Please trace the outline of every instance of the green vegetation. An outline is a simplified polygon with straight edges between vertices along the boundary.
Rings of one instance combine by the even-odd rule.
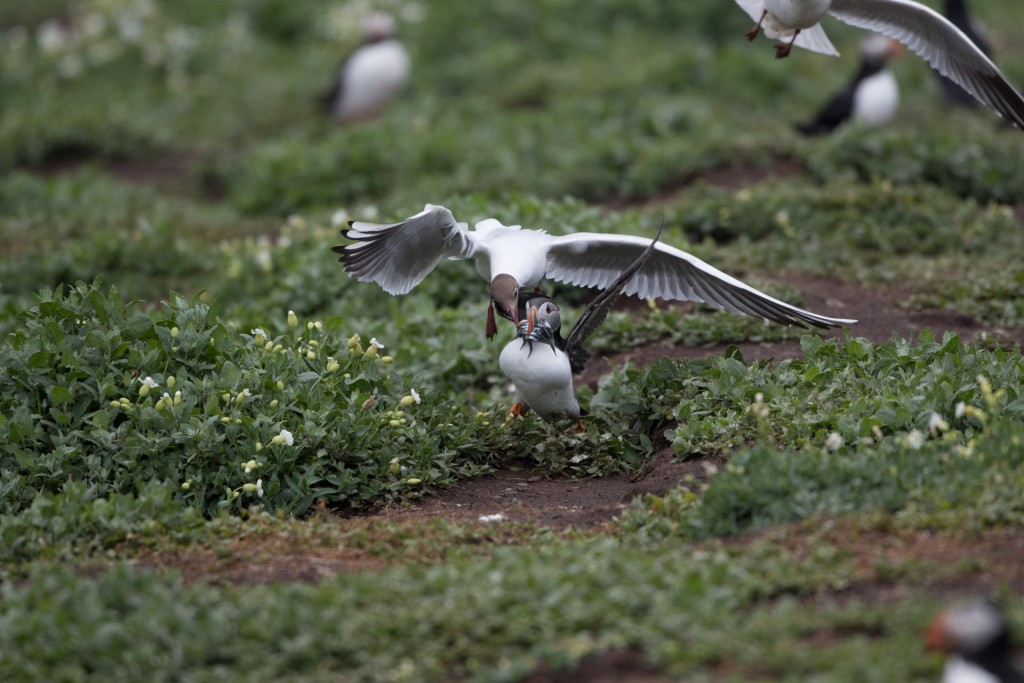
[[[681,680],[935,680],[941,662],[920,650],[920,630],[954,594],[995,591],[1007,601],[1009,621],[1024,635],[1019,569],[996,541],[1024,527],[1024,360],[1012,341],[1022,339],[1024,137],[986,110],[954,111],[938,103],[930,70],[913,55],[893,66],[904,92],[901,115],[884,131],[851,126],[826,139],[802,140],[790,129],[851,74],[860,32],[830,21],[825,27],[844,55],[839,61],[804,52],[776,61],[768,41],[743,41],[748,17],[720,2],[538,0],[524,3],[374,2],[395,15],[415,65],[413,81],[380,121],[339,130],[315,106],[342,54],[356,43],[369,3],[313,0],[40,0],[0,6],[0,668],[7,680],[519,681],[539,668],[566,670],[605,652],[626,652]],[[557,233],[588,231],[651,235],[664,218],[664,240],[788,302],[809,306],[806,279],[878,292],[905,309],[944,308],[973,318],[985,336],[867,334],[863,326],[832,339],[707,309],[636,304],[612,314],[588,345],[605,357],[653,344],[715,347],[706,357],[613,368],[593,387],[580,388],[586,428],[505,417],[511,397],[496,359],[512,328],[483,339],[484,286],[470,264],[446,264],[404,298],[347,278],[330,250],[348,219],[387,221],[413,214],[429,201],[472,223],[487,217]],[[476,516],[367,518],[504,467],[588,485],[601,476],[643,477],[659,449],[686,463],[690,475],[665,494],[635,497],[617,518],[595,529],[550,528],[533,521],[477,521]],[[994,0],[978,7],[1008,78],[1024,84],[1017,0]],[[798,358],[750,362],[738,349],[768,341],[796,349]],[[594,293],[552,285],[571,321]],[[342,575],[272,571],[316,563]]]

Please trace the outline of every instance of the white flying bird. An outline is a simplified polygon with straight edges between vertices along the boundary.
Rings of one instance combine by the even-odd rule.
[[[446,207],[427,204],[422,212],[397,223],[375,224],[353,221],[345,235],[356,243],[334,247],[349,275],[362,282],[375,282],[392,295],[406,294],[419,283],[443,260],[473,259],[480,274],[489,282],[489,294],[494,307],[488,306],[487,337],[495,334],[494,309],[515,323],[520,323],[520,288],[534,288],[545,278],[573,285],[607,289],[649,246],[649,238],[627,235],[587,233],[554,236],[542,231],[506,226],[491,217],[476,224],[475,230],[468,230],[467,224],[457,222]],[[759,291],[679,249],[658,242],[653,253],[623,290],[627,296],[695,301],[782,324],[828,328],[850,324],[857,321],[827,317],[792,306]]]

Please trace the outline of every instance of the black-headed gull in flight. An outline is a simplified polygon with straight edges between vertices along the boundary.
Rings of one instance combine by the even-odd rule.
[[[406,294],[419,283],[443,260],[473,259],[479,273],[489,282],[489,296],[495,307],[488,306],[486,334],[490,339],[495,333],[494,308],[517,324],[520,320],[520,289],[534,288],[545,278],[582,287],[607,288],[649,246],[649,239],[638,236],[581,232],[557,237],[543,231],[503,225],[493,217],[477,223],[474,230],[456,220],[446,207],[427,204],[423,211],[407,219],[387,225],[352,221],[345,235],[356,243],[333,247],[348,274],[361,282],[375,282],[392,295]],[[828,317],[792,306],[759,291],[683,251],[659,242],[650,258],[623,289],[627,296],[695,301],[782,324],[826,328],[848,325],[857,321]]]
[[[655,246],[664,227],[664,221],[657,234],[637,257],[607,288],[597,295],[585,310],[566,338],[561,336],[561,313],[554,301],[544,296],[532,298],[526,303],[527,319],[518,323],[516,336],[503,349],[499,358],[499,367],[515,386],[518,399],[509,412],[515,415],[523,415],[531,409],[544,419],[561,414],[577,419],[582,412],[575,396],[572,375],[583,371],[591,355],[582,346],[583,341],[606,319],[609,310],[624,288],[655,252]]]
[[[831,132],[844,123],[851,121],[863,121],[872,125],[882,125],[890,121],[897,111],[899,102],[899,87],[895,77],[888,67],[888,59],[898,54],[901,49],[898,43],[878,34],[872,34],[861,42],[861,60],[859,68],[852,80],[837,93],[819,110],[814,119],[797,125],[797,129],[805,135],[819,135]]]
[[[394,36],[395,23],[391,15],[375,13],[369,16],[364,25],[365,41],[342,61],[330,90],[323,96],[322,101],[334,120],[343,125],[376,118],[406,83],[410,69],[410,59],[402,43]]]
[[[989,58],[958,28],[936,11],[911,0],[735,0],[758,24],[746,34],[752,41],[761,29],[770,38],[785,41],[777,46],[777,57],[788,57],[793,45],[830,55],[838,54],[826,36],[819,22],[827,14],[853,26],[874,31],[898,41],[923,58],[938,72],[954,81],[982,102],[1019,127],[1024,128],[1024,99]]]

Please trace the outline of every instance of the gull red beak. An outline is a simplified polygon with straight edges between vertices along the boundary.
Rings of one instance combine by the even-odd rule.
[[[531,333],[535,324],[536,313],[537,309],[535,306],[531,306],[529,311],[527,323],[527,334]]]
[[[518,312],[518,305],[513,305],[510,310],[511,317],[514,324],[518,326],[519,322],[520,322]]]

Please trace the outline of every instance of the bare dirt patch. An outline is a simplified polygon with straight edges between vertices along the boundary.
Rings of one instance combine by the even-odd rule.
[[[471,521],[484,516],[501,515],[501,520],[529,521],[555,528],[570,527],[593,530],[611,521],[635,498],[644,494],[663,495],[690,474],[702,480],[707,478],[708,465],[722,463],[723,457],[681,462],[674,460],[672,451],[666,448],[637,476],[622,474],[602,478],[584,479],[564,477],[545,477],[527,468],[503,468],[488,476],[465,481],[417,501],[409,506],[381,513],[396,519],[415,519],[435,517],[461,521]]]
[[[610,650],[586,658],[577,664],[575,668],[562,671],[554,671],[545,665],[537,671],[523,679],[520,683],[666,683],[677,679],[669,678],[647,663],[643,653],[632,650]]]

